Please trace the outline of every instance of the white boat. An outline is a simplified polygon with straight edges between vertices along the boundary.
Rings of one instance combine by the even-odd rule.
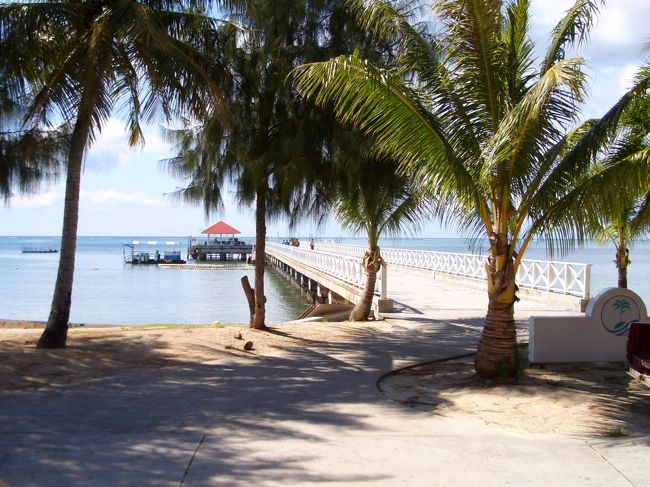
[[[130,264],[146,265],[151,264],[184,264],[185,262],[181,257],[181,247],[179,242],[169,241],[165,242],[151,241],[134,241],[131,243],[123,245],[123,252],[124,262]]]

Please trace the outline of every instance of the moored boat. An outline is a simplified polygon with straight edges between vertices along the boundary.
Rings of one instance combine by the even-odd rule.
[[[170,241],[166,242],[150,241],[140,242],[142,241],[134,241],[131,243],[123,245],[123,249],[124,263],[136,265],[167,264],[183,264],[187,261],[181,259],[181,249],[179,242]]]
[[[54,242],[50,241],[27,241],[22,244],[21,251],[23,253],[29,254],[36,253],[43,254],[58,253],[59,250]]]

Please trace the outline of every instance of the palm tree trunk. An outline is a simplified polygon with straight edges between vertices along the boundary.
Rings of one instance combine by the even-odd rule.
[[[623,288],[627,288],[627,272],[628,264],[630,263],[629,258],[629,250],[625,248],[624,243],[622,246],[618,245],[616,255],[616,261],[615,261],[618,273],[618,287]]]
[[[475,370],[478,376],[485,378],[509,378],[516,377],[518,372],[518,361],[516,339],[516,331],[514,321],[514,308],[513,303],[502,303],[493,297],[489,297],[488,310],[484,327],[475,360]]]
[[[500,255],[504,260],[503,269],[498,270],[496,264],[497,258],[491,257],[487,267],[488,275],[488,293],[489,299],[487,316],[478,348],[475,361],[475,370],[478,376],[485,378],[513,378],[518,376],[518,359],[516,333],[514,318],[514,304],[518,299],[516,295],[515,273],[512,259],[507,259],[505,253]]]
[[[377,274],[381,266],[381,259],[378,247],[375,251],[368,250],[364,256],[363,263],[366,273],[366,280],[364,290],[360,299],[356,304],[349,317],[349,321],[365,321],[369,318],[377,278]]]
[[[266,188],[263,186],[258,186],[256,193],[256,234],[255,257],[255,283],[254,287],[255,297],[255,311],[253,323],[253,328],[261,330],[266,329],[265,320],[265,305],[266,299],[264,293],[265,252],[266,224],[265,225],[266,211]]]
[[[66,181],[63,224],[59,264],[56,282],[48,322],[37,344],[37,348],[62,348],[66,346],[67,338],[68,324],[70,313],[76,250],[81,174],[82,162],[90,130],[92,109],[87,105],[84,110],[80,108],[73,132],[69,151]]]

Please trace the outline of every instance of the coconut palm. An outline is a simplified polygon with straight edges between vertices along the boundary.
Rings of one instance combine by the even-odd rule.
[[[168,118],[178,111],[190,109],[201,115],[208,101],[218,100],[214,84],[204,74],[214,66],[193,46],[201,44],[206,30],[215,26],[203,13],[211,2],[153,1],[114,2],[102,1],[63,1],[53,2],[36,1],[0,5],[0,49],[5,53],[18,53],[4,74],[29,88],[25,123],[50,125],[58,120],[73,126],[66,159],[66,191],[59,267],[48,323],[38,343],[39,347],[53,348],[65,346],[71,302],[79,206],[79,191],[84,154],[113,112],[126,118],[130,146],[143,142],[141,124],[153,121],[160,114]]]
[[[650,72],[638,79],[634,87],[597,123],[585,130],[572,131],[586,88],[583,58],[567,55],[572,45],[585,41],[599,6],[597,1],[577,0],[554,29],[548,49],[539,63],[533,57],[533,44],[528,37],[529,5],[528,0],[440,0],[432,2],[436,28],[432,33],[413,24],[403,5],[379,0],[352,0],[352,5],[360,21],[378,37],[393,39],[399,52],[396,69],[379,69],[357,55],[336,58],[329,61],[303,66],[296,71],[296,85],[303,94],[322,105],[331,105],[341,121],[352,124],[375,139],[378,151],[394,158],[435,196],[440,214],[473,237],[483,236],[489,242],[489,256],[485,264],[489,305],[474,367],[481,377],[516,376],[518,368],[514,315],[517,288],[514,277],[528,246],[535,237],[545,237],[550,250],[565,250],[585,236],[578,200],[592,193],[584,181],[579,192],[576,186],[616,124],[623,108],[650,85]]]
[[[362,262],[366,275],[366,280],[362,296],[356,304],[349,317],[350,321],[364,321],[368,319],[371,309],[378,272],[383,264],[379,244],[380,237],[385,234],[399,234],[408,229],[416,230],[427,212],[429,199],[421,190],[416,187],[409,175],[398,173],[398,166],[394,160],[383,157],[372,157],[369,152],[348,147],[341,155],[337,165],[342,177],[333,205],[339,223],[345,228],[356,233],[366,233],[368,241],[368,249],[365,253]]]
[[[628,267],[632,262],[629,257],[629,246],[635,240],[647,236],[650,232],[650,191],[638,199],[631,198],[629,194],[622,197],[625,201],[619,201],[616,209],[611,209],[606,216],[607,223],[603,224],[596,236],[599,241],[611,241],[615,248],[615,263],[617,270],[617,287],[628,288]]]
[[[646,96],[633,103],[623,114],[612,140],[603,151],[599,163],[593,171],[602,171],[611,167],[632,165],[633,170],[640,160],[641,166],[645,165],[645,177],[639,178],[625,174],[617,179],[624,181],[624,185],[611,184],[601,197],[594,201],[589,213],[595,216],[593,232],[598,240],[613,242],[616,252],[614,261],[618,274],[618,287],[627,288],[628,284],[627,277],[628,266],[632,263],[629,257],[629,246],[634,240],[647,236],[650,232],[650,168],[648,162],[650,150],[650,96]]]

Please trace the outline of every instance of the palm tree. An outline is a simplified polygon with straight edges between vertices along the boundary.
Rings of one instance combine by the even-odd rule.
[[[26,122],[50,125],[54,120],[70,123],[73,128],[66,158],[66,191],[59,267],[48,323],[38,343],[38,347],[51,348],[65,347],[71,301],[76,245],[80,182],[84,154],[112,112],[116,112],[126,118],[130,146],[143,142],[141,124],[150,122],[161,113],[169,119],[173,114],[188,108],[199,114],[204,113],[206,101],[217,101],[215,86],[204,73],[214,67],[194,46],[204,40],[204,31],[215,26],[203,13],[211,2],[145,2],[71,1],[49,2],[39,1],[0,5],[0,49],[6,53],[19,53],[4,74],[29,86]]]
[[[645,161],[645,177],[639,179],[629,175],[619,179],[625,182],[624,187],[614,184],[609,185],[606,192],[594,201],[594,207],[588,213],[595,216],[593,232],[599,241],[612,241],[616,249],[615,262],[618,273],[618,287],[628,288],[627,272],[630,261],[628,248],[631,242],[650,234],[650,167],[647,163],[650,150],[650,95],[634,102],[623,114],[612,141],[608,143],[594,172],[610,167],[633,165],[638,160]]]
[[[349,317],[350,321],[366,321],[370,313],[378,272],[383,264],[378,243],[383,234],[399,234],[408,228],[416,229],[426,213],[428,200],[426,194],[416,188],[410,176],[398,173],[398,166],[394,160],[382,157],[376,158],[371,156],[369,152],[348,147],[344,151],[340,151],[339,170],[343,177],[340,183],[333,206],[339,222],[343,227],[356,233],[366,233],[368,241],[368,249],[364,255],[362,264],[366,273],[366,280],[362,296],[356,304]]]
[[[566,57],[571,45],[585,41],[599,6],[592,0],[577,0],[557,25],[543,59],[537,65],[532,56],[534,46],[528,37],[529,0],[441,0],[432,2],[437,23],[435,33],[411,24],[408,12],[390,2],[378,0],[352,0],[358,19],[379,38],[393,39],[398,50],[396,69],[380,69],[356,55],[304,66],[296,70],[296,86],[306,96],[322,105],[331,104],[340,120],[353,125],[374,138],[379,152],[399,160],[402,170],[409,172],[435,196],[441,217],[455,222],[471,236],[488,238],[489,256],[485,264],[489,302],[485,324],[474,364],[479,377],[517,376],[518,366],[514,314],[517,287],[514,279],[527,247],[535,237],[545,237],[549,250],[566,250],[586,237],[579,203],[589,191],[585,183],[577,185],[620,117],[621,111],[650,85],[650,72],[638,79],[632,90],[592,127],[578,132],[569,129],[575,121],[586,89],[582,57]]]

